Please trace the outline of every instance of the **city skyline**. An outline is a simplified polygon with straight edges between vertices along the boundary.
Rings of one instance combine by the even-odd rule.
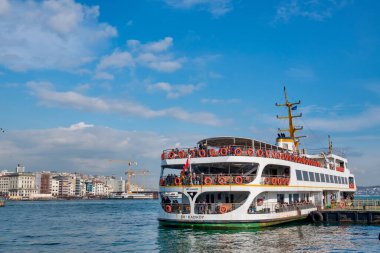
[[[1,116],[0,127],[5,130],[0,135],[0,168],[11,170],[20,162],[30,171],[52,170],[123,176],[129,161],[138,161],[137,169],[147,169],[152,173],[151,184],[157,186],[160,167],[160,156],[163,149],[179,147],[194,147],[199,140],[213,136],[241,136],[274,143],[278,129],[286,126],[284,121],[277,120],[275,115],[285,115],[285,111],[273,105],[283,102],[283,86],[286,86],[290,100],[302,102],[295,112],[304,114],[295,124],[305,126],[301,134],[309,137],[301,140],[301,147],[310,150],[327,147],[327,136],[331,134],[334,147],[345,152],[358,185],[378,185],[380,159],[377,155],[380,121],[380,104],[379,49],[380,37],[378,12],[380,3],[357,1],[304,1],[290,0],[265,2],[224,0],[206,1],[174,1],[170,0],[144,1],[16,1],[0,0],[0,58]]]

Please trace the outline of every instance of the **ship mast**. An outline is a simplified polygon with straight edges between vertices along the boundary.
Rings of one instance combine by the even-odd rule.
[[[299,144],[299,139],[307,136],[295,136],[295,132],[303,129],[303,126],[294,126],[293,122],[293,118],[302,117],[302,113],[301,113],[297,115],[292,115],[292,110],[294,110],[298,107],[295,106],[301,103],[300,101],[296,102],[289,102],[288,99],[286,92],[286,87],[284,87],[284,92],[285,102],[284,104],[280,104],[276,103],[275,105],[280,107],[281,106],[287,107],[288,112],[288,116],[277,116],[278,119],[288,119],[289,124],[289,128],[287,129],[278,129],[279,132],[288,132],[290,136],[289,138],[293,140],[296,150],[298,150]]]

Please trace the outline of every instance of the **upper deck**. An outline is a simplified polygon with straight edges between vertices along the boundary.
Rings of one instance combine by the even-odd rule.
[[[279,159],[312,166],[324,168],[341,172],[347,171],[347,159],[334,154],[326,154],[322,152],[319,154],[307,154],[304,150],[298,151],[293,151],[274,145],[253,139],[238,137],[214,137],[212,138],[204,139],[198,142],[196,147],[190,148],[182,148],[168,149],[163,151],[161,158],[165,164],[167,160],[172,160],[189,158],[210,158],[214,157],[239,156]],[[183,164],[182,160],[177,163]]]

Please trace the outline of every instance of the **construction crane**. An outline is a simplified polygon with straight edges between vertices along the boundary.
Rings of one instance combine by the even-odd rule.
[[[134,185],[136,186],[137,192],[139,188],[137,185],[137,176],[143,176],[142,187],[144,190],[144,176],[150,175],[149,174],[149,170],[136,170],[132,169],[133,166],[137,166],[137,162],[134,161],[118,160],[109,159],[108,161],[111,163],[115,163],[128,164],[128,168],[126,172],[125,173],[127,176],[128,177],[126,185],[127,189],[127,193],[131,193],[132,192],[131,185]],[[134,183],[132,184],[131,183],[134,178]]]

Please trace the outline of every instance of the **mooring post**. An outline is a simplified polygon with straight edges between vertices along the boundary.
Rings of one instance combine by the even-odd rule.
[[[368,223],[371,224],[372,222],[372,212],[368,212]]]

